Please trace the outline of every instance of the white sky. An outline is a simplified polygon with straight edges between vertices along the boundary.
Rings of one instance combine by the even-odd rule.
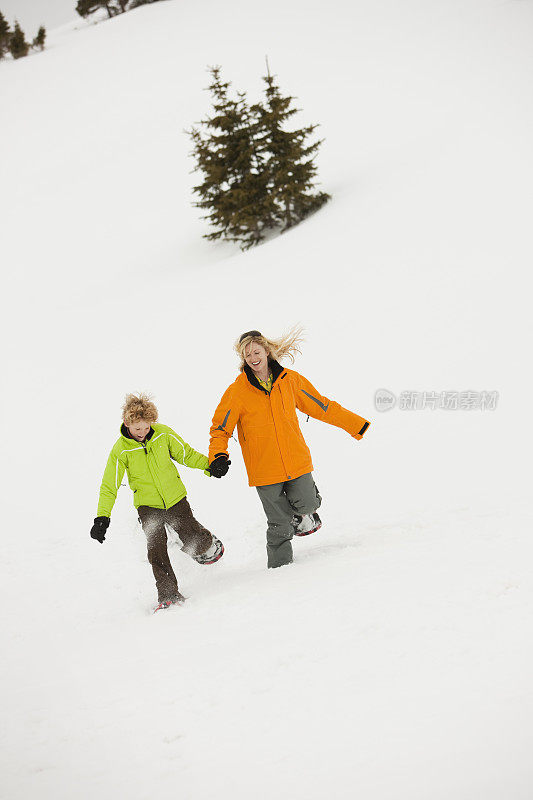
[[[28,38],[33,38],[42,23],[49,30],[75,19],[80,19],[75,10],[77,0],[0,0],[0,9],[11,26],[17,18]]]

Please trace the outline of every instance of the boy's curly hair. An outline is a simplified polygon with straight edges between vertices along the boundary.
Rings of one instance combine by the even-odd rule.
[[[158,418],[158,410],[148,394],[141,393],[137,395],[131,393],[126,395],[125,402],[122,408],[124,422],[127,426],[142,419],[150,423],[156,422]]]

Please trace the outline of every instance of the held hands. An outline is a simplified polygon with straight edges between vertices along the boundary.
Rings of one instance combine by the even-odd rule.
[[[103,543],[105,539],[105,534],[110,523],[110,517],[101,516],[96,518],[90,532],[90,536],[94,539],[101,543]]]
[[[226,475],[229,469],[231,462],[226,454],[217,454],[216,456],[210,464],[208,468],[211,475],[216,478],[220,478]]]

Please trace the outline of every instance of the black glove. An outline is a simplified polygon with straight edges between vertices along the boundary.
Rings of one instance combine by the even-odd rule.
[[[91,538],[103,543],[105,539],[105,534],[110,523],[110,517],[101,516],[94,519],[94,523],[91,529],[90,534]]]
[[[216,478],[220,478],[226,475],[229,469],[231,462],[226,454],[217,454],[216,456],[210,464],[208,468],[211,475]]]

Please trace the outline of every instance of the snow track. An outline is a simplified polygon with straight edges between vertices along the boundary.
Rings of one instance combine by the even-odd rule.
[[[271,1],[268,16],[257,2],[171,0],[140,8],[110,22],[52,33],[45,53],[0,65],[2,101],[2,363],[2,664],[1,796],[9,800],[154,799],[215,800],[531,800],[532,695],[531,436],[530,304],[533,107],[531,88],[532,4],[491,0],[390,0],[319,3]],[[226,545],[223,560],[205,568],[170,547],[186,605],[153,615],[154,583],[128,488],[121,489],[104,545],[89,539],[103,467],[118,430],[120,408],[126,391],[153,392],[163,421],[205,453],[213,410],[237,370],[231,343],[253,327],[275,336],[299,321],[307,328],[307,343],[295,366],[324,394],[373,421],[361,443],[328,426],[301,420],[323,501],[321,532],[296,541],[293,566],[267,572],[263,514],[255,491],[248,488],[238,447],[231,441],[231,472],[219,482],[182,468],[193,513]],[[299,124],[321,122],[320,188],[333,194],[333,201],[301,226],[247,253],[201,240],[205,228],[191,204],[190,144],[183,131],[208,112],[206,65],[221,63],[224,77],[256,97],[266,54],[284,92],[298,96]],[[372,400],[378,387],[394,391],[499,391],[495,411],[375,411]]]

